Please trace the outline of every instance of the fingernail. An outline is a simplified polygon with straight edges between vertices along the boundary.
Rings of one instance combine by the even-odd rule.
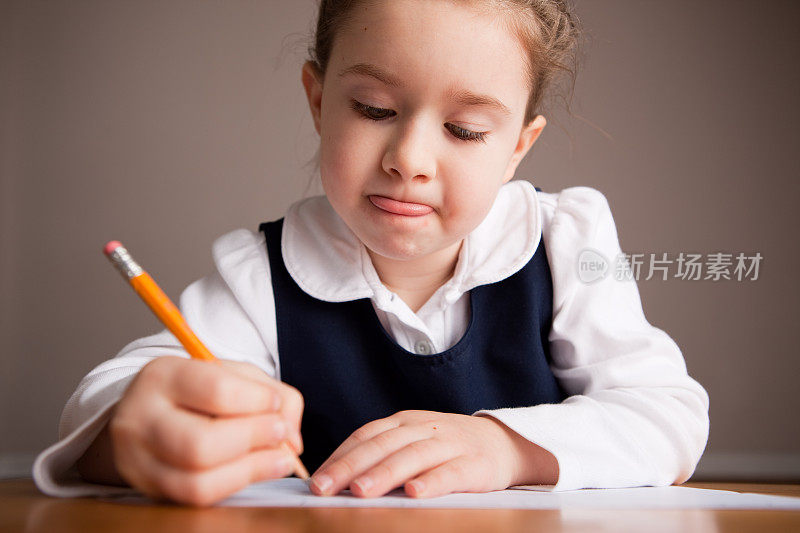
[[[279,439],[283,439],[286,433],[286,425],[281,421],[275,421],[273,424],[273,434],[274,438]]]
[[[419,495],[425,490],[425,483],[419,480],[414,480],[407,484],[415,496]]]
[[[357,486],[359,490],[362,494],[367,492],[374,484],[372,478],[365,476],[357,479],[352,483]]]
[[[329,475],[324,474],[319,475],[315,475],[312,480],[312,483],[316,486],[320,493],[324,493],[332,486],[333,482]]]

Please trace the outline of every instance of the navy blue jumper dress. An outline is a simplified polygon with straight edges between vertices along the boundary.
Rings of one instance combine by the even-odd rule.
[[[286,269],[281,252],[282,219],[259,225],[265,235],[275,301],[278,346],[282,381],[295,387],[302,393],[305,403],[301,429],[305,449],[301,459],[311,472],[317,469],[352,432],[368,422],[389,416],[401,410],[426,410],[470,415],[481,409],[510,408],[562,402],[564,394],[549,367],[550,357],[548,338],[552,319],[552,280],[542,240],[531,260],[518,272],[499,282],[476,287],[470,291],[470,320],[465,334],[456,345],[439,354],[421,355],[410,352],[398,345],[383,328],[368,298],[345,302],[325,302],[312,297],[299,288]]]

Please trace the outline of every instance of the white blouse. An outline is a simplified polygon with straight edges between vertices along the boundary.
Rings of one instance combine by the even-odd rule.
[[[644,316],[636,283],[608,276],[589,282],[580,281],[577,259],[585,249],[612,259],[621,253],[615,226],[607,201],[599,191],[585,187],[568,188],[559,193],[538,193],[528,181],[515,180],[503,186],[485,220],[464,240],[454,274],[415,314],[401,298],[383,286],[362,243],[354,236],[323,195],[295,202],[286,213],[282,236],[282,253],[287,269],[300,288],[313,297],[334,303],[369,297],[382,324],[400,346],[419,354],[441,353],[459,342],[469,321],[469,289],[509,278],[529,261],[543,238],[553,281],[553,322],[549,337],[554,374],[569,397],[560,404],[478,411],[492,416],[522,436],[551,452],[558,461],[559,479],[553,490],[664,485],[683,482],[691,476],[709,437],[708,396],[703,388],[687,374],[681,351],[668,335],[649,324]],[[186,287],[179,301],[182,313],[202,341],[219,357],[252,363],[276,378],[280,377],[275,308],[264,235],[240,228],[221,237],[212,245],[216,271]],[[93,369],[81,382],[63,409],[59,430],[60,441],[41,453],[34,464],[34,480],[43,492],[57,496],[100,495],[127,490],[82,482],[74,465],[107,422],[112,408],[139,369],[156,356],[189,356],[168,331],[130,342],[117,356]]]

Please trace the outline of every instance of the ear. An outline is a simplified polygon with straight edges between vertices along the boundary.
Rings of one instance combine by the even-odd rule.
[[[519,164],[523,159],[539,136],[546,125],[546,119],[541,115],[537,115],[528,125],[523,128],[520,134],[517,145],[508,164],[504,178],[503,183],[509,182],[514,175]]]
[[[306,92],[315,128],[318,134],[320,134],[320,121],[322,93],[322,77],[315,65],[311,61],[306,61],[302,68],[301,79]]]

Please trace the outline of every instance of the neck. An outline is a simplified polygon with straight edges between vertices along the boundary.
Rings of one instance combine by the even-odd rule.
[[[388,289],[397,294],[405,301],[414,312],[418,311],[433,294],[452,277],[455,270],[462,241],[449,247],[419,259],[409,260],[397,260],[381,256],[367,249],[375,269],[382,282]]]

